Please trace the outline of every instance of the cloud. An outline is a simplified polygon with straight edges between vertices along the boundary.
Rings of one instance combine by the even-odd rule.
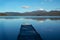
[[[49,0],[51,2],[54,0]]]
[[[27,9],[31,7],[29,6],[22,6],[22,8],[23,8]]]
[[[43,0],[46,1],[52,2],[54,0]]]
[[[40,4],[44,4],[48,2],[53,2],[53,0],[44,0],[40,2]]]
[[[42,8],[38,9],[41,10],[45,10]]]

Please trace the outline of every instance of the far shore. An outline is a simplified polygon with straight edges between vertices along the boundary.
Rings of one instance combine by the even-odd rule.
[[[60,20],[60,18],[23,18],[23,19],[27,19],[38,20],[38,21],[41,20],[47,20],[45,19],[52,20]],[[20,19],[22,18],[0,18],[1,19]]]

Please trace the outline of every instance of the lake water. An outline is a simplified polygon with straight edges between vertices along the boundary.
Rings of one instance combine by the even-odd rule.
[[[2,16],[0,18],[0,40],[17,40],[17,37],[19,33],[21,25],[22,24],[28,23],[33,25],[33,26],[36,30],[41,36],[43,40],[60,40],[60,20],[52,20],[48,19],[44,20],[38,20],[28,19],[24,19],[27,18],[55,18],[52,16],[53,17],[48,16],[42,17],[44,16],[38,17],[23,17],[17,16],[19,17],[15,16],[8,16],[10,17],[6,16],[8,17]],[[55,17],[57,16],[54,17],[56,18],[60,18],[60,16]],[[10,18],[10,19],[6,19],[6,18]],[[11,18],[12,18],[13,19],[11,19]]]

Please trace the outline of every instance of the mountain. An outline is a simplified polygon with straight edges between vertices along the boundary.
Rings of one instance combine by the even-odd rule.
[[[60,16],[60,11],[52,11],[48,12],[44,10],[36,10],[38,11],[27,12],[23,13],[15,12],[10,12],[0,13],[0,16]]]

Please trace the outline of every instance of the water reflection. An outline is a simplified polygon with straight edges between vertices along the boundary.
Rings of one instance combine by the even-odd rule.
[[[47,22],[52,20],[50,19],[45,19],[43,20],[37,20],[38,22],[43,23],[47,21]]]
[[[17,37],[20,30],[21,24],[28,23],[32,24],[37,31],[37,32],[41,34],[41,36],[43,38],[43,40],[60,40],[60,20],[50,20],[50,19],[46,19],[46,20],[34,20],[34,19],[25,19],[25,18],[20,18],[20,19],[0,19],[0,40],[3,40],[3,38],[7,40],[17,40]],[[4,34],[4,35],[3,35]],[[5,38],[4,37],[5,37]]]
[[[41,20],[38,22],[42,23],[45,21]]]

